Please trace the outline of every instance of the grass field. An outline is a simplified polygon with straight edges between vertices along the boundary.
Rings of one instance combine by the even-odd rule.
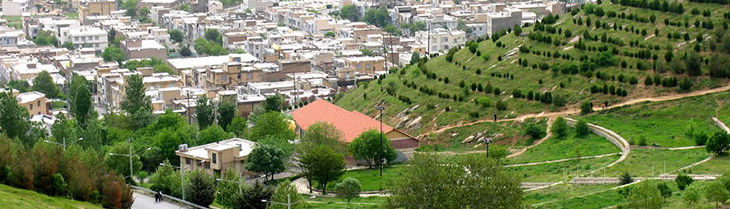
[[[379,169],[363,169],[347,171],[340,179],[340,180],[351,177],[357,179],[360,183],[362,187],[362,191],[375,191],[379,190],[386,189],[390,182],[394,181],[400,174],[402,170],[402,166],[391,166],[383,169],[383,174],[382,181],[379,173]],[[337,182],[332,182],[328,183],[327,187],[328,191],[333,191],[334,187],[339,181]],[[318,182],[314,181],[315,188],[319,188],[316,183]]]
[[[557,182],[566,180],[566,177],[570,179],[574,177],[583,175],[607,165],[617,160],[619,156],[610,156],[601,158],[591,159],[576,160],[554,163],[543,164],[528,166],[512,167],[506,168],[521,177],[523,182]]]
[[[613,153],[619,153],[620,149],[607,140],[597,135],[591,134],[584,137],[579,137],[572,133],[565,139],[560,139],[557,137],[552,137],[539,145],[527,150],[524,154],[511,158],[506,159],[505,163],[508,164],[535,162],[581,157]],[[570,128],[571,132],[575,129],[574,128]]]
[[[546,119],[539,120],[529,120],[524,123],[506,122],[502,122],[494,123],[490,122],[478,123],[473,125],[455,128],[448,131],[443,132],[426,137],[422,140],[421,145],[427,145],[420,149],[427,149],[430,151],[444,151],[461,152],[475,150],[486,150],[486,146],[484,146],[475,140],[465,143],[464,140],[471,136],[475,136],[479,133],[494,140],[493,145],[498,145],[510,148],[517,148],[525,146],[532,142],[529,136],[524,135],[524,130],[527,125],[535,125],[544,131],[546,127]]]
[[[9,16],[5,15],[7,16],[2,16],[2,19],[4,19],[8,21],[7,26],[17,28],[15,29],[20,29],[23,27],[22,22],[21,16]]]
[[[605,172],[607,176],[618,176],[624,174],[627,170],[631,175],[643,177],[657,176],[663,173],[671,173],[676,170],[693,163],[698,162],[710,156],[710,154],[703,148],[695,148],[697,149],[679,150],[649,149],[632,149],[627,159],[612,167],[608,168]]]
[[[696,145],[693,139],[686,134],[692,126],[697,132],[702,132],[710,134],[720,130],[710,118],[717,115],[722,115],[726,118],[730,117],[720,113],[719,110],[724,107],[730,105],[730,93],[720,93],[703,96],[687,98],[673,101],[654,103],[646,103],[615,109],[608,110],[599,114],[594,114],[586,117],[587,121],[609,129],[620,135],[633,144],[638,144],[643,137],[648,145],[655,143],[663,147],[675,147],[692,146]]]
[[[526,192],[524,197],[525,203],[530,204],[542,204],[551,202],[555,202],[581,195],[597,192],[611,188],[617,185],[589,185],[567,184],[559,184],[561,185],[554,186],[547,189],[543,189]]]
[[[727,154],[716,156],[716,157],[706,162],[693,167],[688,170],[692,173],[697,174],[722,174],[730,171],[730,156]]]
[[[91,203],[76,201],[60,197],[52,197],[29,190],[19,189],[0,184],[0,208],[13,209],[50,209],[48,208],[57,209],[101,209],[102,207]]]

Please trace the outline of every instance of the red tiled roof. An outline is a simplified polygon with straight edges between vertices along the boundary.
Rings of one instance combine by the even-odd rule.
[[[292,116],[299,127],[305,130],[310,126],[317,122],[326,122],[333,125],[342,132],[344,141],[349,143],[362,133],[369,130],[380,130],[380,122],[377,120],[357,111],[349,111],[323,100],[317,100],[309,104],[292,112]],[[383,124],[383,132],[387,133],[393,130],[393,128],[387,124]]]

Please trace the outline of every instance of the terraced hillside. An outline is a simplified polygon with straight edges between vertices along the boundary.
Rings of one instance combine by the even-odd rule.
[[[595,108],[606,104],[610,105],[634,99],[656,97],[697,91],[724,86],[729,83],[730,69],[723,67],[730,63],[730,32],[727,27],[730,20],[730,5],[683,1],[679,4],[661,1],[614,0],[587,5],[560,16],[548,16],[540,23],[520,28],[519,34],[512,31],[484,40],[477,40],[460,49],[453,49],[441,56],[423,59],[416,63],[393,71],[383,78],[360,85],[337,99],[336,103],[347,109],[360,111],[373,116],[377,115],[376,104],[385,105],[384,120],[414,135],[421,135],[446,126],[493,119],[494,115],[501,119],[512,118],[531,113],[554,112],[569,109],[578,109],[581,103],[591,103]],[[436,134],[431,134],[437,142]]]

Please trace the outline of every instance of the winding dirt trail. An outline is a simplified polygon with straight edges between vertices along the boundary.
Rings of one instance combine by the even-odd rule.
[[[562,116],[581,113],[579,108],[574,108],[556,112],[546,112],[526,114],[515,118],[493,120],[487,119],[476,120],[472,122],[443,126],[437,130],[429,131],[421,134],[416,138],[423,138],[434,133],[440,133],[450,129],[472,125],[487,122],[502,122],[519,121],[521,122],[527,119],[535,118],[550,117]],[[638,98],[629,100],[609,106],[604,108],[594,107],[594,111],[601,111],[647,102],[657,102],[675,100],[690,97],[698,96],[726,91],[730,90],[730,85],[717,88],[709,89],[687,93],[662,96],[658,97],[642,98]]]
[[[521,149],[518,151],[507,156],[506,158],[510,158],[513,157],[518,156],[524,153],[529,149],[538,145],[539,145],[548,139],[552,137],[552,132],[550,131],[552,127],[555,117],[549,117],[547,122],[546,135],[541,139],[533,143],[533,144]]]

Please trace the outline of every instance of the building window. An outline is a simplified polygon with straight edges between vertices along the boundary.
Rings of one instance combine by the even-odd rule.
[[[40,101],[37,101],[37,106],[41,107],[39,106],[41,106]]]
[[[217,163],[217,153],[212,153],[212,163],[215,164]]]
[[[185,161],[186,165],[190,165],[191,163],[191,159],[190,158],[186,158]]]
[[[204,169],[210,169],[210,163],[206,162],[205,164],[204,162]]]
[[[30,104],[29,109],[32,110],[33,110],[33,104]]]

